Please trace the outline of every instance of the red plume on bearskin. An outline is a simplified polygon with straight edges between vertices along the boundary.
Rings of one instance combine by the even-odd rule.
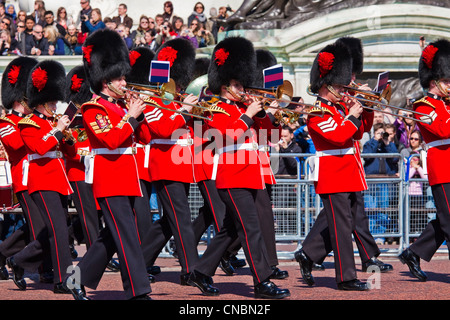
[[[91,53],[93,49],[93,45],[89,45],[81,48],[83,49],[82,50],[84,58],[85,58],[89,65],[91,64]]]
[[[221,48],[217,50],[215,54],[215,59],[214,59],[217,65],[220,66],[224,64],[227,59],[229,55],[229,51],[228,53],[224,48]]]
[[[422,55],[422,59],[423,61],[429,69],[432,69],[432,67],[435,55],[438,50],[439,49],[432,45],[428,45],[423,51]]]
[[[133,64],[135,64],[137,60],[141,55],[140,53],[134,50],[132,51],[131,51],[129,55],[130,57],[130,65],[133,66],[135,65]]]
[[[322,52],[319,54],[318,61],[320,73],[320,77],[324,77],[333,67],[334,60],[335,58],[333,54],[329,52]]]
[[[32,73],[32,78],[33,86],[37,88],[39,92],[43,89],[44,89],[47,83],[48,79],[47,71],[39,67]]]
[[[10,72],[8,74],[8,80],[11,85],[15,85],[18,79],[20,72],[21,67],[16,65],[13,65],[11,68]]]
[[[177,57],[178,52],[176,50],[169,46],[168,46],[160,50],[158,56],[158,60],[161,61],[169,61],[170,63],[171,68],[173,64]]]
[[[74,92],[79,92],[80,89],[82,85],[84,80],[78,77],[77,74],[74,74],[71,79],[71,84],[72,82],[71,89]]]

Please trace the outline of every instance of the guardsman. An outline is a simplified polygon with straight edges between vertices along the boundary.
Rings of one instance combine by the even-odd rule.
[[[2,103],[6,110],[11,110],[8,114],[0,118],[0,138],[7,154],[11,167],[11,174],[13,191],[18,200],[24,216],[26,224],[17,230],[0,244],[0,280],[7,280],[9,277],[8,272],[5,266],[6,258],[15,254],[24,248],[30,242],[36,240],[38,236],[46,227],[38,208],[30,196],[28,190],[27,186],[22,183],[23,179],[22,165],[27,158],[27,152],[18,128],[18,122],[33,111],[27,104],[26,93],[27,82],[29,74],[32,69],[38,62],[36,59],[25,57],[19,57],[10,62],[3,73],[2,80]],[[40,278],[40,282],[53,282],[52,266],[51,264],[50,255],[47,255],[43,265],[39,268]],[[26,288],[26,281],[19,275],[15,273],[13,280],[19,288]]]
[[[312,285],[314,280],[311,274],[313,263],[322,264],[323,261],[331,251],[331,243],[325,211],[323,209],[316,219],[308,235],[308,240],[302,243],[302,248],[294,254],[296,259],[300,264],[301,273],[306,283]],[[371,272],[376,268],[381,272],[387,272],[393,269],[392,265],[384,263],[376,257],[381,253],[369,229],[369,222],[366,214],[364,210],[364,200],[362,192],[357,192],[358,209],[355,221],[355,229],[353,235],[361,259],[363,271]],[[354,82],[356,75],[361,74],[363,70],[364,57],[362,44],[360,39],[351,37],[343,37],[336,41],[348,47],[352,57],[352,82]],[[364,132],[369,132],[373,124],[373,112],[368,109],[364,109],[361,118]],[[339,104],[339,106],[346,116],[348,111],[344,104]],[[355,140],[355,145],[358,155],[360,155],[360,146],[359,142]],[[362,87],[363,90],[371,90],[367,87]]]
[[[151,299],[148,295],[151,291],[137,231],[133,209],[135,198],[142,196],[136,162],[136,143],[143,132],[140,127],[144,119],[142,112],[145,106],[140,98],[128,97],[127,107],[124,100],[125,94],[122,88],[126,85],[125,76],[130,70],[129,52],[124,42],[116,32],[104,28],[91,34],[86,40],[83,46],[83,63],[90,86],[95,95],[92,100],[82,105],[83,124],[90,142],[92,156],[86,178],[90,182],[92,177],[92,190],[102,211],[106,225],[77,266],[79,278],[67,277],[65,284],[77,300],[88,300],[84,287],[96,288],[106,267],[114,254],[118,256],[123,287],[127,299]]]
[[[419,63],[419,78],[421,86],[427,91],[427,95],[413,104],[413,110],[417,112],[413,117],[425,121],[429,121],[429,124],[418,121],[419,127],[425,142],[428,146],[427,157],[428,178],[432,191],[436,207],[436,219],[431,220],[414,243],[399,255],[401,262],[406,263],[412,275],[422,281],[427,281],[427,276],[420,266],[420,259],[429,262],[439,247],[446,241],[447,246],[450,250],[450,209],[448,199],[450,195],[450,174],[448,170],[450,149],[450,129],[448,125],[450,118],[450,67],[449,63],[450,53],[450,41],[441,39],[431,43],[423,50]],[[423,117],[420,113],[428,115]]]
[[[153,223],[148,235],[152,241],[143,249],[147,265],[152,266],[160,252],[169,239],[173,234],[181,270],[180,278],[182,283],[198,260],[197,244],[191,224],[191,214],[188,199],[190,184],[196,182],[193,153],[193,139],[190,124],[191,120],[190,111],[197,102],[197,97],[191,94],[180,97],[181,92],[186,89],[192,77],[195,58],[195,50],[190,41],[183,38],[177,38],[166,42],[159,48],[155,55],[154,60],[170,62],[170,77],[175,83],[174,101],[169,101],[161,96],[155,96],[148,99],[145,115],[151,135],[149,166],[151,180],[155,188],[163,210],[162,218]],[[175,112],[182,109],[184,113]],[[167,109],[157,108],[161,106]]]
[[[39,208],[43,219],[46,225],[47,237],[43,239],[38,238],[17,254],[9,262],[25,269],[34,270],[41,262],[50,250],[54,274],[54,293],[68,293],[63,283],[69,268],[72,264],[72,259],[70,254],[67,221],[67,198],[73,191],[67,178],[63,156],[61,151],[62,145],[69,142],[64,140],[64,134],[69,123],[68,116],[56,117],[57,101],[64,101],[64,90],[65,70],[61,63],[51,60],[44,60],[36,65],[30,73],[27,83],[27,95],[29,106],[34,111],[19,122],[20,132],[28,153],[28,160],[24,164],[24,185],[26,181],[31,197]]]
[[[212,240],[191,274],[187,284],[198,287],[204,295],[219,295],[219,290],[211,285],[210,277],[212,277],[223,255],[235,238],[237,233],[253,276],[255,298],[275,298],[280,299],[290,295],[289,290],[279,288],[269,279],[272,274],[272,269],[268,261],[267,249],[263,239],[257,209],[255,203],[257,192],[265,189],[265,180],[261,173],[262,165],[258,150],[257,131],[265,128],[266,123],[271,121],[267,116],[261,117],[255,116],[263,110],[261,101],[254,101],[242,102],[242,93],[244,88],[253,84],[256,67],[256,56],[252,43],[244,38],[240,37],[229,37],[217,44],[213,52],[210,67],[208,71],[208,82],[209,88],[213,94],[220,98],[217,106],[223,109],[227,113],[216,113],[212,121],[208,121],[208,126],[217,133],[214,167],[212,178],[216,180],[216,186],[222,201],[226,204],[227,210],[222,229]]]
[[[332,247],[335,259],[335,274],[338,290],[369,290],[368,284],[357,279],[353,248],[352,234],[355,228],[356,214],[358,206],[357,193],[367,189],[363,167],[354,142],[360,139],[364,131],[363,122],[359,119],[364,110],[359,102],[351,98],[342,98],[341,93],[345,91],[344,87],[350,83],[352,76],[352,58],[348,49],[344,44],[336,43],[327,46],[317,55],[312,67],[310,79],[311,91],[317,95],[318,113],[324,112],[323,117],[310,115],[307,120],[307,126],[317,152],[314,162],[315,190],[321,197],[324,207]],[[345,114],[341,109],[342,104],[349,112]],[[306,282],[311,285],[314,279],[310,278]],[[309,240],[307,235],[305,242]]]

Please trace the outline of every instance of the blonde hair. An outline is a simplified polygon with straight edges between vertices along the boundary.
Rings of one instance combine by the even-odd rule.
[[[55,43],[59,35],[59,33],[55,26],[49,25],[44,28],[44,33],[47,32],[47,38],[48,42],[53,43]]]

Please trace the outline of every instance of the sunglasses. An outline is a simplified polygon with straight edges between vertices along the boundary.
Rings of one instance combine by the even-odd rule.
[[[25,28],[25,26],[23,25],[18,25],[18,28]]]
[[[415,138],[411,137],[410,140],[411,141],[420,141],[420,139],[419,138]]]

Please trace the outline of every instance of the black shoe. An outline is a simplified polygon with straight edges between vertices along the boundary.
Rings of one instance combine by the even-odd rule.
[[[112,258],[107,265],[106,268],[113,272],[119,272],[120,270],[120,266],[118,262],[114,259]]]
[[[238,259],[235,255],[231,255],[228,260],[230,261],[231,265],[234,269],[241,268],[246,266],[246,260],[244,259]]]
[[[276,286],[273,282],[269,281],[263,281],[265,282],[258,283],[254,288],[254,292],[255,298],[272,299],[280,299],[291,296],[290,295],[290,291],[287,289],[281,289]]]
[[[325,268],[323,264],[321,264],[313,263],[312,270],[317,271],[325,271]]]
[[[69,244],[70,253],[72,258],[72,259],[76,259],[78,257],[78,253],[76,249],[75,250],[75,245],[73,244]]]
[[[147,267],[147,272],[152,275],[156,275],[162,272],[161,271],[161,270],[159,266],[149,266],[151,267]]]
[[[198,288],[202,291],[203,295],[211,296],[215,296],[219,295],[219,290],[216,288],[212,286],[212,282],[211,278],[196,271],[195,271],[191,273],[187,281],[187,284]]]
[[[313,286],[315,282],[311,272],[312,272],[313,261],[308,258],[302,249],[301,249],[294,254],[296,260],[299,264],[302,277],[308,286]]]
[[[424,282],[428,279],[426,273],[421,270],[420,265],[420,257],[418,256],[414,253],[408,248],[402,252],[398,257],[403,264],[407,264],[411,273],[417,278],[421,281]]]
[[[4,264],[3,266],[0,267],[0,280],[8,280],[9,278],[9,274],[7,269]]]
[[[39,279],[40,283],[53,283],[53,280],[54,276],[53,271],[46,271],[48,272],[43,272],[39,274]]]
[[[180,277],[180,285],[183,286],[189,286],[188,281],[190,276],[189,272],[188,274],[181,274]]]
[[[366,282],[362,282],[356,279],[348,281],[336,284],[339,290],[356,291],[363,291],[370,290],[370,287],[368,283]]]
[[[68,277],[66,280],[63,284],[63,285],[72,295],[75,300],[92,300],[86,296],[86,292],[84,286],[72,281],[72,278]]]
[[[20,267],[14,262],[14,258],[12,256],[8,258],[7,257],[6,262],[8,266],[12,271],[13,273],[13,280],[16,285],[19,289],[20,290],[26,290],[26,286],[27,286],[25,279],[23,278],[24,274],[24,269]]]
[[[63,284],[65,283],[55,283],[54,285],[53,292],[56,294],[71,294],[71,291]]]
[[[225,274],[229,276],[233,276],[233,275],[235,271],[232,265],[231,264],[230,260],[228,260],[224,258],[223,257],[220,261],[219,266]]]
[[[144,294],[142,295],[136,296],[129,299],[130,300],[152,300],[151,297],[146,294]]]
[[[384,263],[376,258],[375,256],[367,261],[362,263],[362,271],[364,272],[368,272],[370,273],[374,271],[384,273],[384,272],[388,272],[393,270],[393,266],[389,264]]]
[[[284,279],[289,277],[288,271],[283,271],[278,268],[279,267],[273,266],[272,269],[272,273],[269,278],[272,279]]]

